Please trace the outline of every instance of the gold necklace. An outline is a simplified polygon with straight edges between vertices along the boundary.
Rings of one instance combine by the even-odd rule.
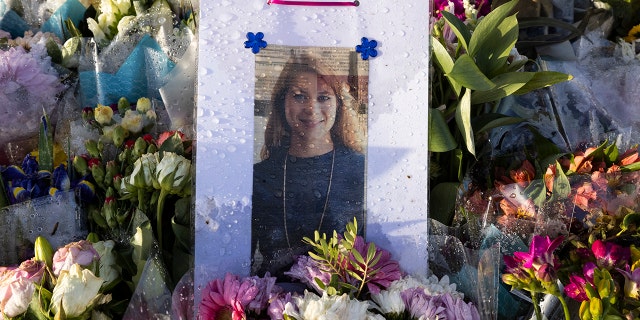
[[[288,151],[285,156],[284,164],[283,181],[283,215],[285,234],[287,242],[289,249],[291,249],[290,241],[289,239],[287,223],[286,204],[286,181],[287,173]],[[329,199],[329,195],[331,188],[335,162],[335,156],[336,152],[334,147],[332,154],[332,160],[330,173],[329,180],[327,188],[326,197],[323,209],[318,228],[318,232],[321,228],[326,211],[328,204]]]

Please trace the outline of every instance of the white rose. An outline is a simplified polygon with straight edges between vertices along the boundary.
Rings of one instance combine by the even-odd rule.
[[[79,316],[92,307],[94,302],[100,298],[99,291],[104,281],[100,278],[95,276],[89,269],[83,269],[79,264],[75,264],[67,271],[61,272],[57,284],[54,288],[52,295],[51,302],[53,312],[57,315],[62,308],[68,318]]]

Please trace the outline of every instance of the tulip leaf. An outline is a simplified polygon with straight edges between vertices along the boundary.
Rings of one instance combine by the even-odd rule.
[[[570,183],[567,177],[563,171],[560,163],[556,161],[556,176],[553,182],[553,190],[552,194],[551,201],[566,199],[569,195],[571,191]]]
[[[439,110],[432,108],[428,108],[429,110],[428,117],[429,115],[428,138],[428,147],[430,152],[445,152],[453,150],[458,145],[449,128],[442,114]]]
[[[456,122],[464,140],[468,151],[475,157],[475,145],[473,129],[471,125],[471,90],[467,88],[456,109],[456,115],[455,113]]]
[[[472,57],[467,54],[463,54],[455,61],[451,72],[445,74],[445,75],[461,85],[472,90],[488,90],[492,89],[496,86],[478,67]]]
[[[41,119],[39,131],[38,156],[38,165],[40,170],[44,170],[49,172],[53,172],[53,134],[48,115],[43,111],[43,115]]]
[[[475,58],[480,69],[487,74],[491,74],[505,65],[511,49],[514,47],[518,37],[518,23],[515,14],[510,16],[519,0],[513,0],[498,7],[493,10],[479,22],[470,39],[468,54]]]
[[[475,105],[487,102],[496,101],[508,96],[519,90],[535,77],[533,72],[510,72],[508,73],[501,74],[491,79],[491,80],[495,85],[495,87],[489,90],[481,91],[473,91],[471,98],[471,103]]]
[[[537,207],[542,207],[546,199],[546,187],[543,180],[537,179],[531,181],[524,191],[524,195],[528,198],[530,198]]]
[[[496,113],[487,113],[474,118],[472,122],[473,129],[476,134],[484,132],[498,127],[520,123],[526,120],[518,117],[512,117]]]
[[[534,73],[534,77],[529,81],[522,87],[512,94],[521,95],[529,92],[533,90],[543,88],[558,83],[566,81],[573,79],[573,75],[565,74],[560,72],[550,71],[539,71]]]
[[[623,166],[619,169],[624,172],[629,172],[636,171],[640,170],[640,162],[636,162],[631,164]]]
[[[10,203],[7,194],[5,184],[2,178],[2,176],[0,173],[0,208],[10,205]]]
[[[431,218],[440,222],[446,225],[450,225],[453,220],[456,197],[460,184],[456,182],[444,182],[436,185],[430,192],[429,199],[429,214]]]
[[[440,67],[445,74],[450,73],[453,68],[454,64],[454,60],[449,54],[445,47],[439,41],[439,40],[432,36],[431,38],[432,50],[436,62]],[[451,78],[447,76],[447,78],[453,89],[456,95],[459,95],[461,91],[461,85]]]
[[[451,29],[457,37],[459,44],[463,47],[465,51],[468,51],[468,45],[471,38],[471,33],[468,27],[459,19],[453,14],[445,10],[441,12],[443,17],[447,23],[451,28]]]
[[[617,159],[619,155],[619,150],[614,142],[604,148],[603,151],[605,162],[609,165],[614,164]]]

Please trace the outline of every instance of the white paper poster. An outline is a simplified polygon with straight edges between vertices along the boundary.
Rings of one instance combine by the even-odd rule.
[[[351,97],[355,116],[366,134],[363,143],[364,194],[360,196],[366,222],[366,239],[391,252],[405,272],[424,275],[427,270],[428,215],[427,210],[428,170],[427,134],[428,68],[428,1],[403,1],[363,0],[358,3],[351,1],[301,1],[269,0],[201,1],[198,85],[195,214],[195,285],[196,303],[200,300],[199,293],[208,282],[229,272],[244,275],[250,275],[256,243],[252,243],[252,197],[254,190],[254,164],[260,162],[260,155],[255,152],[265,141],[272,99],[263,97],[274,94],[267,87],[276,87],[276,75],[287,68],[285,62],[306,50],[319,55],[337,70],[345,71],[340,77],[346,84],[336,88],[326,79],[314,81],[312,94],[300,83],[283,93],[283,97],[301,105],[310,99],[319,105],[337,109],[333,115],[311,119],[286,113],[281,119],[298,117],[299,123],[290,127],[316,127],[339,121],[340,108],[346,104],[345,96]],[[341,154],[336,151],[322,163],[327,169],[321,172],[327,177],[320,180],[317,195],[323,199],[318,209],[319,217],[309,218],[310,226],[327,226],[332,201],[341,195],[336,189],[345,185],[344,170],[338,170]],[[285,209],[273,216],[284,216],[285,238],[289,239],[297,223],[287,219],[287,208],[291,211],[294,206],[285,199],[273,207]],[[285,154],[284,173],[280,167],[277,175],[293,174],[291,158]],[[277,139],[275,143],[295,145],[296,133],[291,133],[284,143]],[[272,58],[278,61],[264,71],[260,67],[264,61]],[[311,146],[320,150],[324,147],[317,142]],[[285,52],[268,56],[275,49]],[[290,181],[278,176],[279,181]],[[309,131],[298,135],[310,135]]]

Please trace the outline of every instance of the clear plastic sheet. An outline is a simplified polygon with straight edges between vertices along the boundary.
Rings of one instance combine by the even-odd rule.
[[[478,221],[458,227],[449,227],[431,219],[429,243],[429,265],[432,272],[438,276],[448,275],[453,283],[458,283],[458,289],[477,306],[483,319],[513,318],[515,314],[526,314],[528,307],[527,302],[511,295],[506,287],[501,284],[500,271],[502,260],[502,255],[517,251],[526,251],[526,246],[519,238],[503,234],[492,224],[484,226]]]
[[[73,191],[69,191],[55,197],[47,196],[34,199],[0,209],[0,223],[7,232],[0,233],[0,260],[3,265],[9,265],[18,264],[25,260],[32,258],[34,254],[33,249],[35,240],[39,235],[47,238],[54,249],[62,247],[68,243],[86,238],[87,233],[86,222],[80,209],[75,201]]]
[[[525,127],[530,125],[537,129],[544,137],[552,141],[564,151],[576,151],[580,146],[597,144],[605,139],[613,141],[622,149],[626,149],[634,143],[633,139],[640,134],[640,115],[637,111],[640,105],[640,60],[628,51],[634,51],[633,45],[616,43],[605,40],[612,22],[605,17],[599,17],[588,32],[571,44],[565,43],[546,50],[536,61],[541,70],[556,71],[573,75],[573,79],[526,95],[511,97],[503,100],[500,107],[500,113],[527,118],[527,123],[501,128],[494,131],[491,137],[494,154],[510,152],[531,144],[532,136]]]

